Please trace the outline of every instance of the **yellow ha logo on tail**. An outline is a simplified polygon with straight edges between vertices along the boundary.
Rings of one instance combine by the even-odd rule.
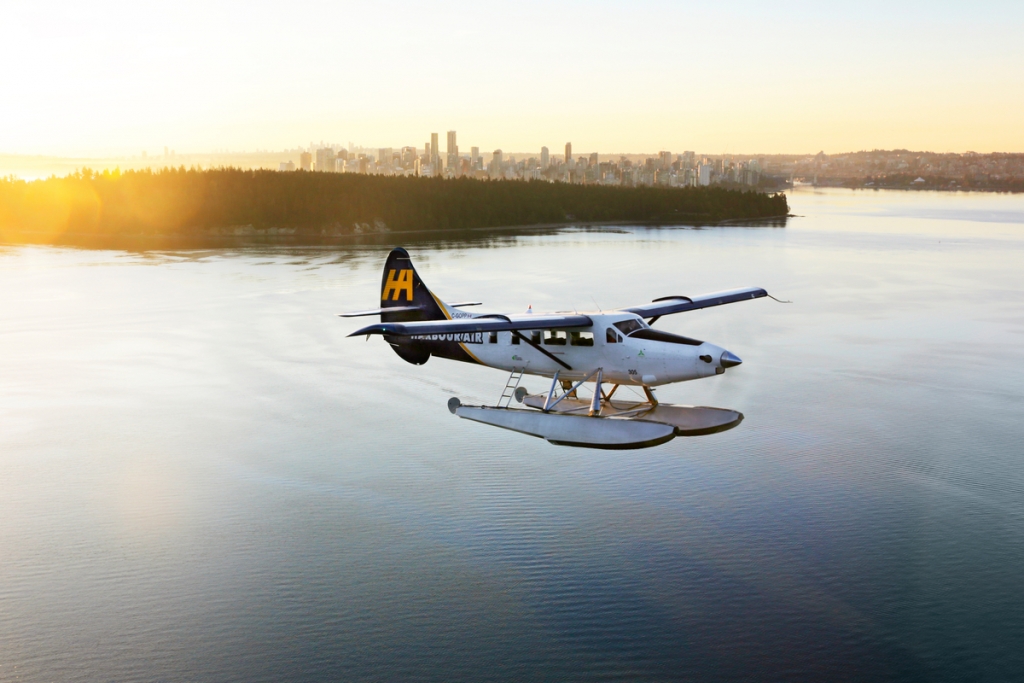
[[[394,295],[390,298],[395,301],[399,300],[399,294],[404,292],[406,301],[413,301],[413,281],[411,269],[395,270],[393,269],[389,271],[385,286],[380,300],[385,301],[389,299],[389,296],[393,291]]]

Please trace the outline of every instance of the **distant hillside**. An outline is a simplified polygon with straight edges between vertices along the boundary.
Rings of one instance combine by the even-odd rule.
[[[616,221],[688,224],[779,217],[789,213],[786,196],[709,187],[696,188],[618,187],[541,182],[456,180],[321,173],[226,169],[200,171],[183,169],[97,173],[87,170],[64,177],[27,182],[11,178],[0,180],[0,240],[22,242],[58,242],[67,237],[172,236],[199,238],[220,235],[289,234],[295,242],[370,232],[436,231],[573,222],[587,223]]]

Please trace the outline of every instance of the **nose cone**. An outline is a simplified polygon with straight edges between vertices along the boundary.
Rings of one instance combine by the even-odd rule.
[[[724,351],[720,358],[720,363],[723,368],[731,368],[739,365],[743,362],[739,357],[728,351]]]

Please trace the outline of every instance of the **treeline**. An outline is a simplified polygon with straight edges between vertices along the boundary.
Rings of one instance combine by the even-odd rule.
[[[544,182],[456,180],[327,173],[256,171],[234,169],[188,170],[182,168],[157,171],[97,172],[86,170],[65,177],[27,182],[12,178],[0,180],[0,237],[30,241],[52,241],[63,235],[122,236],[152,235],[200,237],[243,226],[260,231],[270,229],[300,236],[345,235],[371,229],[397,231],[435,231],[570,222],[622,222],[707,223],[733,219],[757,219],[787,215],[789,209],[785,196],[710,187],[682,188],[588,186]]]

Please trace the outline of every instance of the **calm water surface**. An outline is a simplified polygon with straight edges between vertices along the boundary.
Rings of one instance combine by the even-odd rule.
[[[386,246],[134,253],[31,247],[0,248],[0,681],[34,681],[1021,680],[1024,669],[1024,196],[797,191],[790,198],[796,217],[784,228],[571,230],[468,244],[411,247],[423,279],[443,298],[483,300],[494,311],[615,308],[663,297],[759,284],[792,305],[762,300],[663,318],[658,327],[721,344],[746,361],[727,375],[661,389],[661,400],[738,408],[747,419],[733,431],[632,452],[578,450],[456,419],[444,406],[452,394],[470,403],[496,401],[506,378],[497,371],[434,359],[421,368],[405,364],[382,341],[345,338],[361,321],[335,318],[334,312],[375,306]]]

